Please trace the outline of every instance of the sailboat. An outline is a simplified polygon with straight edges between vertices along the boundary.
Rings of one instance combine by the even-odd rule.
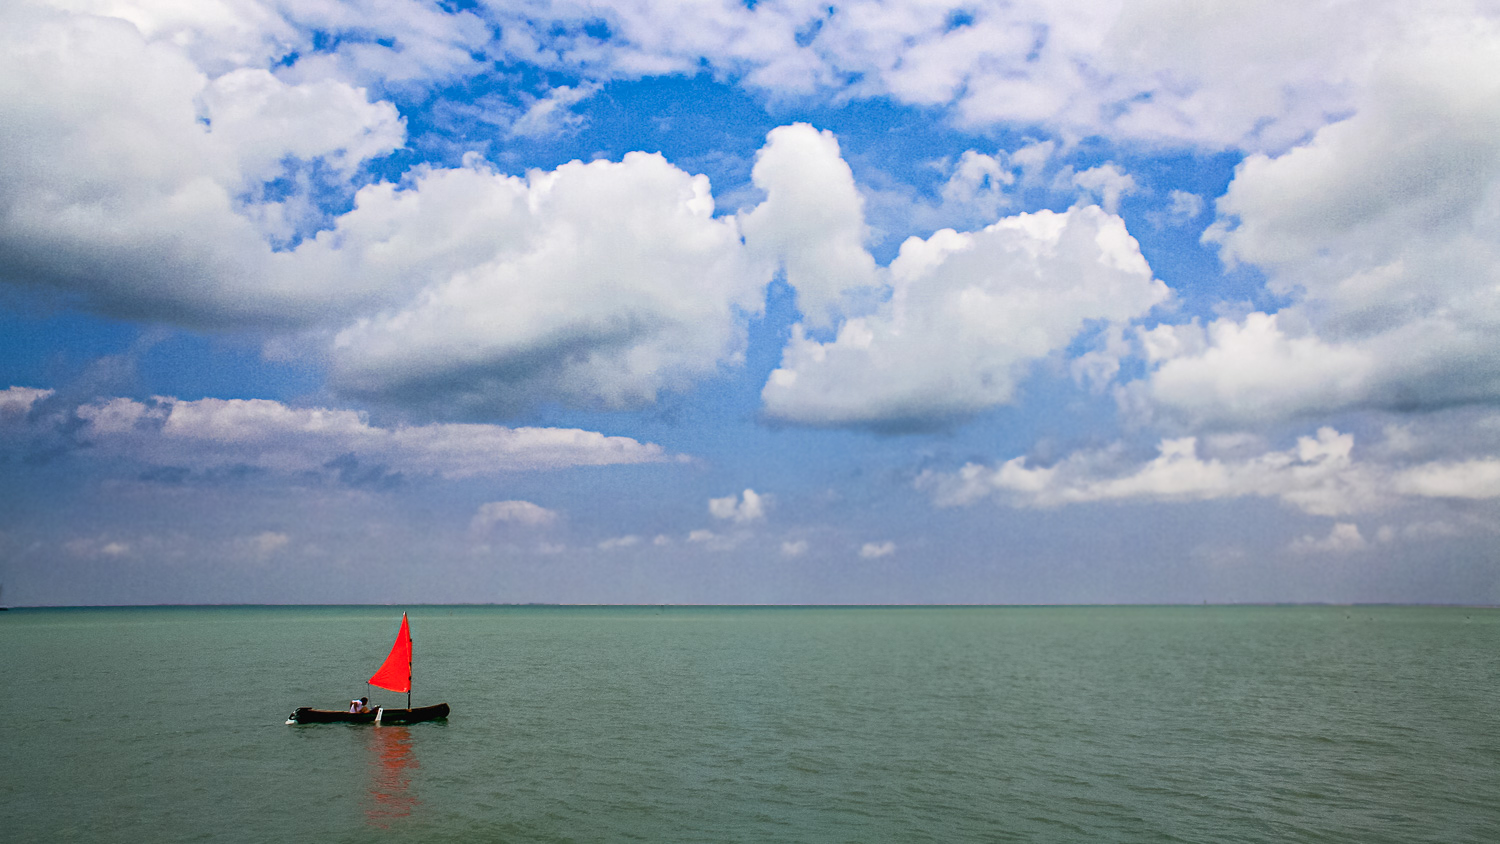
[[[443,703],[413,708],[411,704],[412,676],[412,643],[407,615],[403,613],[400,630],[389,654],[378,670],[368,680],[369,684],[391,691],[407,693],[407,709],[391,709],[377,707],[365,712],[352,712],[336,710],[321,710],[301,706],[288,717],[286,724],[341,723],[407,724],[447,718],[450,711],[448,704]]]

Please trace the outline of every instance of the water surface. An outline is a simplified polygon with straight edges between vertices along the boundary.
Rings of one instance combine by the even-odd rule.
[[[337,707],[360,694],[397,633],[400,608],[24,609],[0,614],[0,655],[10,712],[0,776],[0,828],[14,841],[648,841],[652,842],[1167,841],[1494,842],[1500,831],[1500,611],[1451,608],[1218,607],[936,608],[632,608],[410,607],[416,657],[415,704],[450,702],[450,720],[407,727],[283,724],[295,706]],[[405,696],[375,690],[375,702],[404,706]]]

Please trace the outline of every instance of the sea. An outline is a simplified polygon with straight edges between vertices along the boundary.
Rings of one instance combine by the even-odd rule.
[[[0,613],[0,661],[5,717],[0,736],[0,839],[9,842],[1442,842],[1500,842],[1500,609],[1301,606],[1113,607],[360,607],[21,609]],[[415,639],[413,704],[450,703],[448,720],[404,726],[285,724],[295,707],[341,708],[366,693],[385,706],[404,706],[406,696],[365,687],[394,639],[405,610]]]

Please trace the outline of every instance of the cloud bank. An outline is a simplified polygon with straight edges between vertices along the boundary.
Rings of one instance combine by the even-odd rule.
[[[925,471],[916,482],[940,507],[963,506],[989,497],[1021,507],[1049,507],[1094,502],[1191,502],[1256,497],[1274,499],[1311,515],[1340,516],[1383,510],[1403,499],[1500,499],[1500,461],[1484,458],[1409,463],[1356,459],[1353,436],[1324,426],[1313,436],[1298,437],[1295,447],[1242,456],[1201,456],[1198,437],[1163,440],[1155,459],[1135,465],[1120,448],[1076,452],[1050,466],[1031,466],[1024,456],[990,466],[971,462],[955,472]]]
[[[0,417],[12,435],[11,448],[25,448],[30,442],[48,443],[63,431],[79,454],[93,459],[112,458],[146,465],[200,471],[246,467],[288,474],[319,473],[362,465],[394,473],[455,479],[501,475],[508,472],[658,462],[670,459],[660,446],[578,429],[508,427],[477,424],[437,424],[384,428],[370,425],[360,412],[319,408],[295,408],[276,401],[203,399],[190,402],[161,396],[145,402],[124,398],[102,399],[73,408],[51,409],[42,404],[50,392],[12,387],[0,395]]]

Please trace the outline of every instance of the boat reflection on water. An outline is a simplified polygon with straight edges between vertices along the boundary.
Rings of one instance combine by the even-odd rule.
[[[368,825],[384,828],[411,815],[421,801],[411,791],[412,773],[420,766],[413,752],[410,728],[403,726],[378,726],[369,731],[370,765],[369,805],[366,812]]]

